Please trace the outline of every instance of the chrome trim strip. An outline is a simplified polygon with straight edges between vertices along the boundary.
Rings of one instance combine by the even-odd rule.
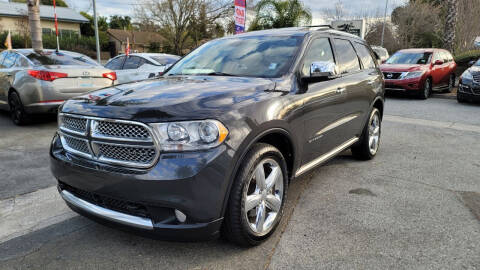
[[[357,118],[360,114],[358,113],[354,114],[351,114],[336,121],[328,125],[316,133],[314,137],[315,138],[322,135],[327,132],[336,128],[353,120]]]
[[[25,107],[29,107],[38,106],[42,107],[43,106],[59,106],[63,104],[65,102],[63,101],[59,102],[54,102],[38,103],[34,103],[26,105]]]
[[[150,127],[150,126],[147,125],[140,122],[131,121],[125,120],[109,119],[101,118],[89,117],[87,118],[93,121],[90,121],[90,129],[91,137],[93,138],[102,139],[106,139],[118,141],[133,142],[153,142],[153,133]],[[98,122],[110,122],[115,123],[128,124],[140,126],[144,128],[149,132],[150,138],[148,139],[134,139],[130,138],[118,137],[103,135],[99,134],[94,131],[96,131]]]
[[[95,205],[79,198],[74,195],[66,190],[62,190],[60,194],[65,201],[89,213],[94,215],[111,221],[138,228],[142,229],[153,230],[153,224],[151,219],[130,215],[115,211]]]
[[[298,169],[295,175],[295,177],[297,177],[310,170],[340,153],[358,141],[359,139],[358,137],[354,137],[341,145],[335,148],[329,152],[315,159],[304,165]]]
[[[403,91],[401,92],[407,91],[405,89],[393,88],[385,88],[385,90],[392,91]]]

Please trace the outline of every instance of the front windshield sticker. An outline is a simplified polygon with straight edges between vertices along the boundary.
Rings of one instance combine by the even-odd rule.
[[[278,64],[276,63],[271,63],[269,67],[270,70],[275,70],[276,69]]]

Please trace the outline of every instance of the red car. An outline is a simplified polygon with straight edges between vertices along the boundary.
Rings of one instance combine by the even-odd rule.
[[[427,99],[433,90],[450,92],[455,85],[455,73],[457,66],[450,52],[442,49],[407,49],[398,51],[393,55],[380,67],[384,75],[385,81],[385,87],[387,91],[400,91],[410,93],[416,93],[421,99]]]

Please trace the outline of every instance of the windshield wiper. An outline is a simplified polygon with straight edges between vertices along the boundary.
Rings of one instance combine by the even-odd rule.
[[[200,75],[215,76],[227,76],[238,77],[238,75],[232,74],[221,72],[209,72],[211,73],[201,74],[197,74]]]

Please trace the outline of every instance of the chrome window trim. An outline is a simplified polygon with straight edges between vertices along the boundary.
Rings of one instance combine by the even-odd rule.
[[[155,137],[153,129],[146,124],[140,122],[134,121],[87,116],[67,113],[59,113],[59,117],[66,116],[88,120],[85,134],[68,129],[59,128],[61,140],[64,148],[69,152],[89,159],[95,161],[111,164],[141,169],[145,169],[153,167],[158,160],[161,153],[161,149]],[[93,144],[104,144],[136,148],[153,148],[155,151],[155,155],[151,163],[146,164],[134,162],[123,161],[106,158],[100,156],[93,150]],[[121,123],[141,126],[147,129],[150,136],[151,140],[142,140],[105,136],[93,136],[92,123],[95,121],[100,121]],[[86,154],[75,150],[69,147],[68,146],[62,136],[69,136],[73,138],[86,141],[89,148],[90,154]],[[134,144],[136,143],[152,143],[150,145]],[[122,144],[115,142],[126,142]],[[105,140],[107,141],[99,141],[99,139]],[[78,135],[82,137],[73,136],[75,135]]]

